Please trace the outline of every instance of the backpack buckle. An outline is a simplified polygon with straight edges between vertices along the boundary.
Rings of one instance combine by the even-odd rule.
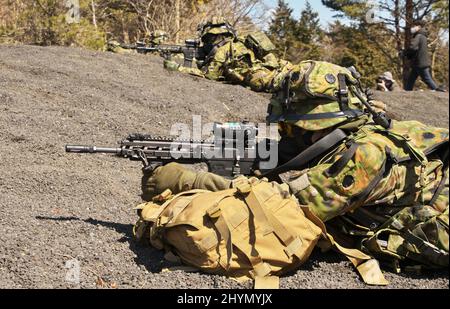
[[[207,210],[207,213],[210,218],[213,219],[219,218],[221,214],[221,207],[220,207],[217,205],[214,206]]]

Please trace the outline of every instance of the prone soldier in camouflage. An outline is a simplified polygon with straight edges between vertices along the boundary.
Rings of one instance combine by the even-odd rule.
[[[249,87],[255,91],[264,92],[271,92],[274,88],[275,77],[283,72],[287,72],[291,65],[289,62],[279,59],[272,53],[276,48],[263,32],[252,33],[245,38],[238,37],[235,30],[228,23],[223,20],[216,18],[200,27],[202,44],[206,58],[198,68],[187,68],[179,65],[173,61],[165,61],[165,66],[168,70],[177,71],[213,80],[222,81],[238,84]]]
[[[150,34],[149,38],[144,39],[143,43],[152,47],[153,47],[166,43],[169,39],[167,32],[160,30],[155,30],[154,32],[150,33]],[[123,54],[135,54],[138,52],[134,49],[126,48],[116,40],[110,40],[107,42],[107,46],[106,50],[114,53]],[[154,53],[157,54],[157,52]]]
[[[374,256],[395,271],[400,271],[401,267],[415,269],[448,267],[449,238],[448,197],[449,129],[433,128],[414,121],[403,122],[391,121],[387,127],[378,123],[364,107],[363,101],[371,99],[362,93],[357,72],[327,63],[310,61],[301,63],[289,72],[272,101],[268,119],[280,125],[282,138],[280,158],[282,164],[290,160],[297,154],[316,146],[328,136],[340,129],[346,136],[335,145],[330,145],[326,154],[313,157],[304,169],[281,172],[278,179],[289,186],[291,192],[302,205],[307,205],[315,215],[325,222],[329,232],[344,245],[362,250]],[[212,191],[226,190],[233,186],[235,182],[209,173],[194,173],[177,164],[169,164],[152,172],[146,171],[142,180],[143,199],[149,200],[168,189],[174,194],[193,189],[204,189]]]

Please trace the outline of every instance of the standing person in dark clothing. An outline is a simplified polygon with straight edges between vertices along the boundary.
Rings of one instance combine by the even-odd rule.
[[[405,86],[405,91],[412,91],[419,75],[431,90],[440,91],[446,91],[439,87],[438,87],[433,79],[431,72],[431,60],[428,49],[428,34],[425,28],[425,22],[421,20],[416,20],[413,24],[411,31],[413,35],[410,47],[406,51],[405,55],[412,63],[412,67]]]

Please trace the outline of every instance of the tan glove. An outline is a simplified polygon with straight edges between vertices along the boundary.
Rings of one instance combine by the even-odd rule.
[[[194,172],[176,163],[171,163],[169,164],[158,168],[152,172],[144,170],[141,186],[142,190],[142,199],[145,201],[151,201],[154,197],[159,195],[168,189],[174,194],[176,194],[194,189],[200,189],[212,191],[214,192],[229,189],[231,186],[231,181],[214,174],[205,172]]]

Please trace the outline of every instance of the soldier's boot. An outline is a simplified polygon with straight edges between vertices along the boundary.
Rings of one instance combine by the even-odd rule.
[[[141,186],[142,190],[142,199],[145,201],[152,201],[153,198],[159,195],[168,189],[174,194],[195,189],[200,189],[214,191],[214,192],[228,189],[232,186],[232,182],[220,176],[211,173],[203,172],[195,172],[186,168],[179,164],[175,163],[172,163],[162,167],[159,167],[153,171],[147,170],[149,171],[144,170]]]

